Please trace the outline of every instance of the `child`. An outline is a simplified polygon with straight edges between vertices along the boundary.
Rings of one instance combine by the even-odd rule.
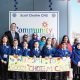
[[[41,52],[39,48],[39,43],[40,42],[36,41],[35,40],[33,48],[31,52],[31,56],[34,57],[40,57],[41,56]],[[40,80],[40,73],[38,72],[34,75],[36,75],[36,79],[34,80]]]
[[[42,50],[42,56],[45,57],[49,57],[50,56],[54,57],[55,55],[55,50],[56,50],[53,46],[52,48],[51,41],[52,41],[51,38],[47,38],[46,42]]]
[[[57,50],[58,55],[57,53],[58,56],[56,57],[70,57],[71,55],[70,51],[68,50],[66,42],[63,41],[61,44],[61,48]]]
[[[36,41],[34,42],[34,46],[31,52],[31,56],[34,57],[35,56],[36,57],[40,57],[41,56],[41,52],[39,48],[39,43],[40,42]]]
[[[57,50],[53,47],[52,47],[51,43],[52,39],[51,38],[47,38],[45,45],[42,50],[42,57],[55,57],[55,50]],[[51,73],[46,73],[46,80],[51,80]]]
[[[28,41],[28,36],[29,35],[25,34],[23,36],[22,42],[18,45],[22,48],[23,47],[23,43],[24,41]]]
[[[30,48],[29,50],[27,41],[24,41],[23,44],[22,56],[30,56]]]
[[[16,38],[13,42],[12,52],[11,50],[11,52],[14,57],[17,58],[17,57],[22,55],[22,50],[18,45],[18,40]],[[13,71],[13,78],[14,80],[18,80],[19,76],[19,72],[15,71],[14,73]],[[16,67],[16,66],[15,65],[15,67]]]
[[[52,42],[51,42],[53,47],[57,48],[58,46],[58,44],[56,38],[52,38]]]
[[[23,44],[22,56],[30,56],[30,49],[28,49],[28,45],[27,41],[24,41]],[[26,75],[26,80],[30,79],[29,78],[29,73],[22,73],[22,79],[24,80],[24,76]]]
[[[71,55],[71,54],[67,47],[67,43],[63,41],[61,44],[61,48],[56,51],[57,58],[58,57],[62,57],[60,58],[66,57],[70,57]],[[65,72],[60,72],[60,80],[67,80],[67,73]]]
[[[0,80],[8,80],[8,58],[10,53],[11,55],[11,48],[8,43],[8,37],[4,35],[2,38],[2,41],[0,47],[0,58],[2,65],[1,63],[1,68],[2,72],[1,70],[2,74],[1,77],[3,78]]]
[[[73,50],[71,58],[72,59],[72,63],[75,64],[71,67],[73,67],[73,76],[74,80],[76,80],[78,76],[79,80],[80,80],[80,43],[77,43],[74,50]]]
[[[75,37],[74,42],[72,46],[72,50],[74,50],[77,43],[79,43],[79,38],[76,38]]]
[[[41,39],[40,43],[39,41],[40,49],[41,51],[43,47],[44,46],[46,41],[46,37],[44,36],[42,36]]]

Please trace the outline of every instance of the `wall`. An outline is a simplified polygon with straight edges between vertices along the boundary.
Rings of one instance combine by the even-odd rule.
[[[68,19],[68,14],[66,13],[68,13],[67,9],[68,11],[67,0],[52,0],[52,5],[51,6],[54,12],[55,11],[59,11],[60,18],[59,21],[60,21],[59,28],[59,34],[60,40],[64,34],[68,34],[68,21],[67,17]],[[32,10],[41,11],[49,11],[50,10],[49,5],[49,3],[50,5],[49,0],[16,0],[18,1],[17,8],[18,6],[18,11],[34,11]],[[14,3],[15,5],[14,0],[0,0],[0,38],[1,36],[4,32],[8,30],[8,25],[9,27],[8,23],[9,25],[9,11],[13,11],[14,9]]]

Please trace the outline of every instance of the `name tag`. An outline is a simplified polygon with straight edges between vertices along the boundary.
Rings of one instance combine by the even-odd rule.
[[[64,62],[66,59],[66,57],[63,57]]]
[[[6,58],[9,56],[6,54],[5,53],[3,57]]]

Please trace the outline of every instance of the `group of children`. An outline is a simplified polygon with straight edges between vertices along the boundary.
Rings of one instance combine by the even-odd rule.
[[[74,80],[76,79],[76,75],[79,74],[79,80],[80,78],[80,44],[78,40],[76,39],[75,43],[72,47],[70,43],[67,35],[64,35],[62,40],[60,44],[58,46],[58,44],[55,38],[47,38],[47,40],[45,36],[43,36],[42,35],[41,40],[38,40],[37,36],[38,36],[35,32],[32,36],[32,38],[29,42],[27,41],[28,37],[25,33],[25,35],[23,35],[23,40],[20,44],[17,39],[14,39],[13,41],[13,45],[10,45],[8,42],[8,37],[5,35],[4,34],[1,40],[0,49],[0,55],[1,71],[1,80],[8,80],[8,61],[9,55],[14,55],[12,56],[17,57],[21,55],[21,56],[40,57],[44,57],[42,58],[49,57],[70,57],[72,62],[71,65],[72,63],[73,72]],[[24,77],[21,79],[25,80],[23,79],[25,76],[26,80],[28,80],[29,77],[32,76],[36,79],[33,80],[39,80],[41,79],[40,74],[41,76],[41,73],[25,73],[26,74],[22,73],[20,74],[19,72],[15,72],[14,70],[13,74],[13,78],[14,80],[18,80],[18,79],[20,75]],[[67,80],[67,76],[66,72],[61,72],[63,73],[54,73],[51,75],[50,73],[46,73],[46,80],[52,80],[52,77],[55,80]],[[56,79],[56,76],[58,76],[60,77]],[[44,73],[42,73],[43,74],[42,76],[43,78]],[[26,76],[23,75],[27,74],[26,75]],[[40,76],[37,76],[38,75]]]

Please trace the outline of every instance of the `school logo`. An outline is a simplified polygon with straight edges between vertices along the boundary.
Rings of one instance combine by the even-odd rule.
[[[53,15],[52,13],[52,17],[56,17],[56,16],[55,12]]]
[[[15,13],[13,13],[12,16],[15,17],[18,15]]]

